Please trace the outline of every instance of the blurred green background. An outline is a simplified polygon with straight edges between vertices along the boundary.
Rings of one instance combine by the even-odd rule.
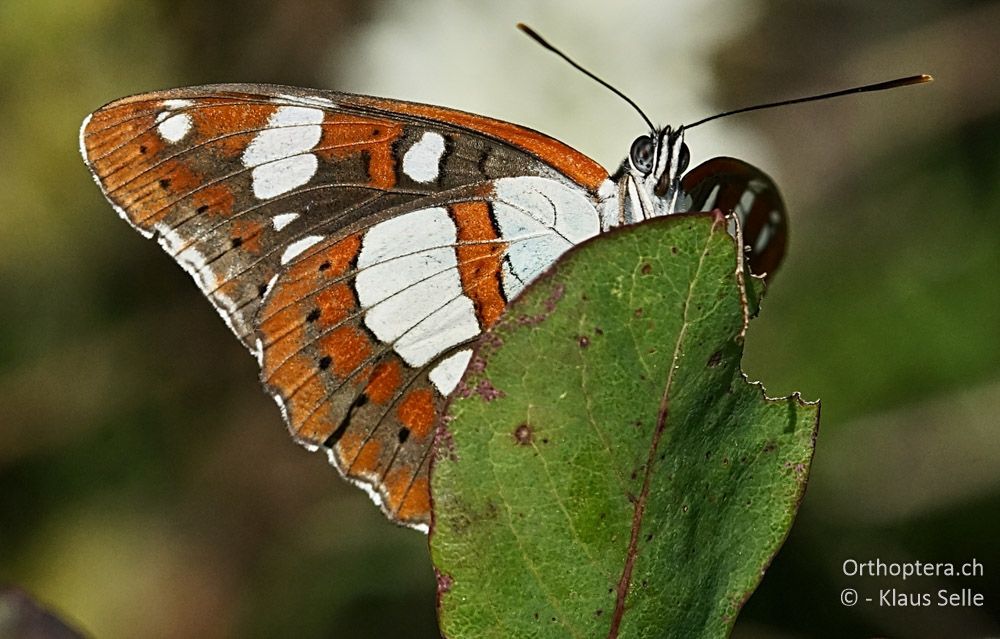
[[[997,72],[1000,2],[732,0],[502,2],[310,0],[228,2],[92,0],[0,0],[0,513],[0,582],[19,584],[95,637],[435,637],[434,580],[423,535],[388,524],[362,493],[340,481],[324,459],[292,444],[273,403],[259,390],[254,364],[178,266],[118,219],[93,185],[77,153],[77,126],[88,112],[126,93],[208,82],[279,82],[438,103],[516,121],[557,136],[614,169],[643,126],[624,104],[513,30],[523,20],[628,93],[659,123],[682,123],[719,110],[922,72],[936,74],[932,85],[753,114],[705,125],[687,135],[696,162],[716,154],[734,155],[760,166],[781,184],[792,219],[790,254],[749,334],[744,369],[773,395],[797,391],[824,404],[812,480],[793,532],[736,625],[736,637],[979,637],[1000,634],[1000,287],[1000,76]],[[920,593],[967,587],[986,594],[985,608],[907,609],[840,605],[840,591],[849,586],[870,594],[882,586]],[[845,578],[840,565],[849,560],[982,562],[983,578],[889,580]]]

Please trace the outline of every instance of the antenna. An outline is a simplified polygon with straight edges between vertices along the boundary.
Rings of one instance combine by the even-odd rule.
[[[927,83],[933,81],[933,76],[926,74],[919,74],[878,83],[865,85],[833,92],[757,105],[724,112],[701,119],[692,124],[683,126],[684,129],[689,129],[713,120],[736,114],[782,106],[826,99],[857,93],[880,91],[917,84]]]
[[[597,76],[574,61],[561,51],[552,45],[531,28],[523,23],[518,23],[516,27],[542,46],[560,57],[576,69],[605,87],[624,100],[638,112],[640,116],[644,119],[651,132],[655,132],[657,130],[651,121],[635,102],[622,92],[607,82]]]

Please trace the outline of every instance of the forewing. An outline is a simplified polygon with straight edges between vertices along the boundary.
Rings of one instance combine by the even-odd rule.
[[[332,460],[346,476],[373,489],[391,519],[418,526],[428,523],[427,468],[432,432],[443,396],[455,386],[469,359],[468,343],[497,318],[509,299],[569,247],[598,232],[597,191],[607,183],[607,173],[595,162],[553,139],[516,125],[438,107],[327,92],[257,85],[218,85],[145,94],[113,102],[88,118],[81,131],[81,150],[103,192],[118,212],[145,236],[154,238],[188,271],[240,340],[259,357],[265,385],[279,403],[294,436],[306,446],[327,448]]]

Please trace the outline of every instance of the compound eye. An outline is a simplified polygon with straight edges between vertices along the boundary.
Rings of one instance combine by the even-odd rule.
[[[630,159],[633,166],[639,171],[645,174],[649,174],[653,169],[655,149],[655,145],[653,141],[649,136],[644,135],[635,139],[631,146],[630,153]]]
[[[687,168],[690,162],[690,153],[687,145],[683,141],[678,156],[678,165],[676,173],[679,175],[683,173]]]

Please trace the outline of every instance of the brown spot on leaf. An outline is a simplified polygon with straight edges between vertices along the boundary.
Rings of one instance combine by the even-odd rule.
[[[435,460],[441,460],[458,461],[458,457],[456,452],[452,432],[447,428],[447,423],[454,419],[449,415],[443,415],[440,420],[435,432],[434,439],[434,444],[432,451]]]
[[[488,379],[481,379],[476,387],[475,391],[483,400],[489,402],[504,397],[505,393],[501,390],[495,388]]]
[[[471,372],[478,373],[484,371],[486,367],[486,361],[481,357],[477,355],[474,355],[471,360],[468,366],[468,370]]]
[[[565,284],[560,283],[554,287],[551,294],[547,299],[545,303],[546,310],[550,313],[554,311],[558,302],[563,296],[565,292]]]
[[[543,322],[546,318],[545,314],[532,315],[522,314],[516,320],[519,325],[526,326],[530,326],[537,325]]]
[[[653,270],[651,264],[647,263],[644,263],[641,268],[640,270],[643,275],[649,275],[652,271]]]
[[[495,348],[500,348],[503,344],[503,340],[498,334],[488,331],[484,333],[481,339],[481,343],[487,346]]]
[[[461,398],[467,398],[471,396],[473,391],[464,380],[460,380],[451,394],[455,396]]]
[[[707,365],[708,367],[713,368],[717,366],[721,363],[722,359],[722,351],[715,351],[708,360]]]
[[[442,573],[435,568],[435,573],[438,593],[445,593],[449,592],[454,582],[452,576],[446,573]]]
[[[514,431],[513,435],[517,445],[526,446],[531,444],[533,439],[533,429],[526,423],[521,423]]]

